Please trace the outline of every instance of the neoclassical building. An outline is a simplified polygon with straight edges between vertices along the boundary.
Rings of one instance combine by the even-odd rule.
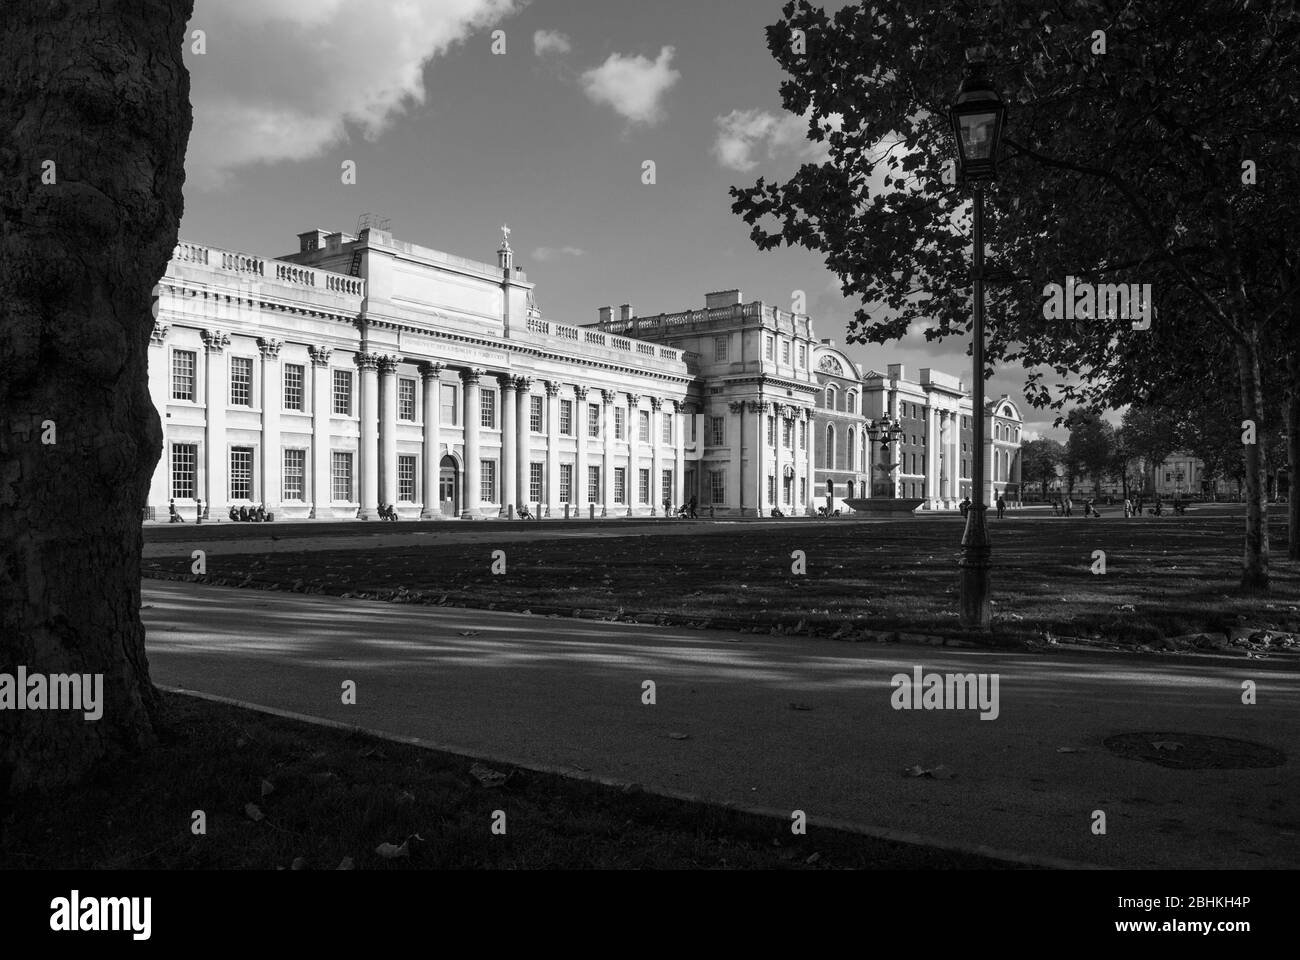
[[[957,500],[931,465],[956,462],[956,417],[964,394],[958,381],[926,370],[916,385],[903,380],[901,367],[864,375],[827,341],[816,341],[809,318],[758,301],[745,304],[738,289],[707,294],[704,308],[637,318],[630,307],[602,308],[589,326],[544,319],[531,282],[514,261],[507,228],[492,265],[394,239],[387,230],[370,227],[353,234],[313,230],[299,235],[299,250],[274,260],[182,241],[159,284],[149,368],[151,394],[164,426],[164,451],[153,479],[147,513],[164,520],[171,500],[188,520],[202,500],[208,519],[223,519],[231,506],[261,504],[282,519],[373,518],[385,504],[407,519],[514,516],[522,505],[540,517],[651,517],[693,498],[716,516],[803,515],[857,493],[871,494],[863,421],[887,411],[912,432],[893,475],[902,496],[924,488],[927,508],[951,508]],[[1006,398],[1006,415],[1018,438],[1019,416]]]

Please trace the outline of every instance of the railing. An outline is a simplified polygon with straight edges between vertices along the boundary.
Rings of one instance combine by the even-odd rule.
[[[526,328],[529,332],[545,334],[550,334],[550,323],[541,319],[529,318],[526,323]]]
[[[652,358],[658,358],[673,361],[680,361],[684,355],[683,351],[676,349],[616,336],[610,336],[598,330],[576,327],[548,321],[535,317],[527,320],[525,325],[528,332],[550,336],[574,342],[599,346]]]
[[[598,332],[588,330],[583,332],[585,333],[585,343],[606,346],[607,342],[605,334]]]
[[[554,327],[554,334],[561,338],[575,341],[579,341],[579,329],[575,327],[570,327],[556,324]]]
[[[627,339],[616,337],[610,339],[610,344],[613,348],[627,351],[629,351],[633,348],[631,342]]]
[[[653,345],[644,343],[638,343],[636,346],[637,352],[651,357],[655,356],[655,348]]]
[[[365,296],[365,281],[359,278],[305,267],[288,261],[268,260],[234,251],[223,250],[182,241],[175,246],[172,259],[177,262],[198,264],[236,273],[262,277],[266,276],[267,263],[273,264],[270,278],[278,282],[352,296]]]

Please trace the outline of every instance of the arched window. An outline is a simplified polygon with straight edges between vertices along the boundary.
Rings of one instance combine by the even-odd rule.
[[[854,462],[854,455],[856,450],[854,429],[850,427],[847,433],[846,455],[845,462],[845,469],[851,471],[855,469]]]
[[[846,409],[848,413],[856,413],[856,394],[852,392],[849,392],[846,397]]]
[[[828,424],[826,430],[826,441],[824,446],[825,452],[825,469],[834,469],[834,454],[835,430],[833,425]]]
[[[834,384],[828,384],[826,390],[825,408],[833,411],[836,407],[836,388]]]
[[[865,430],[860,434],[859,443],[859,461],[861,465],[859,469],[865,473],[867,470],[867,436]],[[863,494],[865,497],[865,490]]]

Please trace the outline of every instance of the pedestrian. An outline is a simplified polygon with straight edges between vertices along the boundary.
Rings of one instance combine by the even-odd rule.
[[[1053,516],[1060,516],[1062,512],[1061,503],[1059,497],[1052,500]]]
[[[1003,494],[999,494],[996,501],[997,515],[999,519],[1003,519],[1005,514],[1006,504]]]
[[[1126,497],[1123,504],[1125,518],[1131,518],[1133,507],[1132,501]]]
[[[698,519],[697,509],[698,503],[697,497],[693,494],[688,502],[689,516],[692,519]]]
[[[176,509],[174,498],[169,501],[169,523],[184,523],[183,519]]]
[[[1064,515],[1069,518],[1072,514],[1072,500],[1068,495],[1064,500]]]
[[[961,514],[963,517],[967,516],[971,507],[971,501],[968,495],[960,502],[959,507]]]
[[[202,525],[204,515],[203,502],[201,498],[196,499],[196,525]]]

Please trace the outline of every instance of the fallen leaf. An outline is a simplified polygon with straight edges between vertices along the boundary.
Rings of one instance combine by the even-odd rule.
[[[675,740],[685,740],[690,739],[689,734],[677,732],[669,732],[668,737]]]
[[[336,870],[351,870],[355,869],[353,858],[345,856],[340,863]]]
[[[790,709],[798,711],[808,711],[814,709],[810,706],[802,703],[791,702],[789,705]]]
[[[266,818],[258,806],[250,802],[245,805],[244,811],[247,817],[254,822],[260,822]]]
[[[290,869],[294,871],[305,870],[306,868],[306,860],[302,857],[298,857],[293,860]]]
[[[1078,748],[1068,747],[1058,747],[1056,752],[1061,753],[1073,753],[1086,752]]]
[[[401,845],[396,845],[386,842],[380,844],[375,851],[379,856],[386,859],[403,858],[409,858],[409,847],[408,842],[404,841]]]
[[[478,631],[460,631],[458,636],[467,637],[476,637],[480,635]]]
[[[817,863],[820,859],[820,853],[815,852],[805,860],[805,863],[810,865]]]
[[[264,779],[261,784],[261,795],[263,798],[269,796],[275,789],[273,784],[268,780]]]

